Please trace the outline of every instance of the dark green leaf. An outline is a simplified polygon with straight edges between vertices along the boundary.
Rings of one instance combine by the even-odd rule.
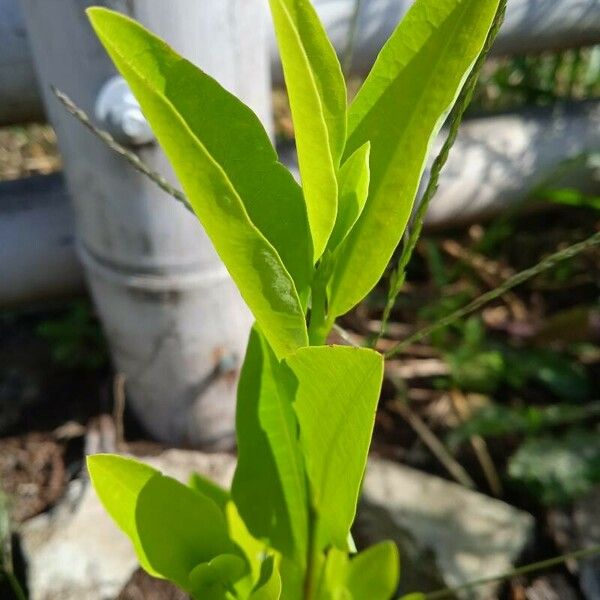
[[[139,493],[135,515],[135,523],[140,545],[153,570],[186,590],[191,591],[189,576],[193,569],[202,563],[208,562],[223,554],[231,554],[234,549],[233,544],[228,535],[227,525],[223,513],[215,503],[208,498],[173,479],[159,475],[150,479]]]
[[[290,399],[277,383],[281,376],[281,368],[264,338],[255,327],[252,331],[238,389],[237,430],[239,460],[232,487],[232,495],[236,505],[249,530],[257,539],[269,539],[271,546],[298,563],[304,562],[306,555],[308,519],[306,505],[307,495],[302,457],[297,436],[297,424]]]

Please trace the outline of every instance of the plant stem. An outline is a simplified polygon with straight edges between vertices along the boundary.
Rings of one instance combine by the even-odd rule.
[[[398,400],[393,404],[393,409],[401,415],[415,431],[432,453],[446,469],[451,476],[460,484],[468,489],[475,490],[476,486],[474,482],[467,472],[444,445],[441,441],[420,417],[412,410],[407,402],[402,400]]]
[[[500,297],[510,290],[524,282],[554,267],[560,262],[574,257],[582,252],[600,244],[600,231],[587,239],[549,256],[534,266],[518,273],[506,281],[499,287],[483,294],[469,304],[434,323],[422,329],[395,346],[385,354],[385,358],[391,358],[404,351],[413,344],[435,332],[451,324],[469,314],[478,310],[486,304]]]
[[[312,600],[315,594],[318,574],[318,566],[317,561],[318,557],[317,544],[316,519],[316,515],[312,507],[309,510],[309,524],[306,573],[304,583],[304,600]]]
[[[173,186],[161,175],[154,171],[139,158],[137,154],[129,150],[117,142],[107,131],[100,129],[93,124],[89,116],[79,107],[75,103],[68,95],[52,86],[52,91],[68,112],[78,120],[94,135],[108,146],[112,150],[127,161],[138,171],[149,178],[152,181],[161,189],[180,203],[189,211],[193,214],[195,214],[193,209],[185,195]]]
[[[495,17],[483,48],[461,91],[455,106],[451,120],[447,137],[441,150],[433,163],[428,184],[421,201],[418,206],[408,238],[405,242],[397,267],[390,280],[390,286],[379,333],[371,346],[375,347],[386,332],[387,325],[398,296],[404,285],[406,277],[406,268],[411,258],[422,230],[425,217],[431,201],[437,191],[441,172],[447,161],[455,141],[466,110],[471,102],[481,70],[503,22],[506,10],[507,0],[501,0]]]
[[[351,68],[354,55],[359,19],[363,2],[363,0],[354,0],[354,7],[350,21],[346,45],[346,47],[343,53],[343,71],[348,75]]]
[[[309,329],[309,342],[311,346],[314,346],[323,344],[329,332],[327,324],[326,303],[326,293],[322,286],[318,282],[314,282],[312,289],[312,299]]]
[[[8,582],[16,600],[27,600],[25,593],[18,580],[15,576],[10,570],[4,570],[4,576]]]
[[[517,576],[524,575],[553,567],[564,563],[569,560],[584,559],[600,553],[600,546],[590,548],[573,552],[549,559],[527,565],[499,575],[479,579],[454,588],[448,588],[423,595],[424,600],[442,600],[446,598],[452,598],[456,596],[458,592],[464,591],[490,583],[507,580]]]

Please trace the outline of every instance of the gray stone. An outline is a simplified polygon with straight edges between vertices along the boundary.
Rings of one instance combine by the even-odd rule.
[[[114,600],[137,568],[137,561],[129,541],[105,513],[88,481],[76,480],[70,484],[66,497],[50,512],[25,523],[20,533],[22,548],[27,565],[30,600]],[[186,480],[192,472],[198,472],[223,485],[229,486],[235,466],[235,459],[227,455],[208,455],[192,452],[169,450],[158,456],[140,459],[165,473],[182,481]]]
[[[596,486],[584,495],[574,500],[570,507],[554,508],[548,512],[548,527],[560,551],[566,553],[587,550],[593,551],[592,555],[579,561],[571,559],[567,561],[566,565],[571,572],[578,577],[582,594],[587,600],[600,600],[600,554],[593,552],[595,548],[600,547],[600,486]]]
[[[429,591],[445,586],[453,587],[510,570],[532,537],[535,522],[532,516],[511,506],[442,479],[385,460],[371,460],[363,486],[363,501],[357,525],[359,539],[371,542],[386,538],[397,541],[403,561],[402,576],[402,591]],[[468,599],[489,600],[496,597],[497,585],[486,585],[460,596]]]

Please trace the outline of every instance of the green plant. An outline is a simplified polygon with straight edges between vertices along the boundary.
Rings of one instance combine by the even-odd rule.
[[[58,364],[68,369],[81,369],[92,370],[101,368],[108,363],[108,353],[105,340],[99,324],[95,318],[88,302],[82,301],[75,301],[65,315],[55,318],[46,320],[39,325],[38,334],[46,340],[50,346],[53,360]]]
[[[230,493],[195,475],[187,487],[138,462],[116,456],[96,455],[87,460],[92,480],[103,505],[132,541],[142,566],[151,574],[171,580],[196,599],[389,599],[397,587],[398,561],[395,545],[385,542],[356,555],[351,533],[383,376],[383,357],[371,349],[323,346],[336,318],[357,305],[379,280],[407,226],[429,148],[486,43],[494,18],[498,24],[500,0],[417,0],[382,51],[372,71],[348,111],[341,66],[309,0],[270,0],[295,125],[302,188],[282,165],[257,117],[221,86],[135,22],[99,7],[88,11],[95,31],[138,99],[183,186],[186,196],[256,318],[239,384],[237,418],[239,461]]]
[[[589,491],[600,481],[600,431],[597,427],[593,430],[573,429],[562,437],[546,436],[527,440],[510,459],[508,470],[510,477],[521,484],[530,492],[532,497],[540,499],[542,503],[549,505],[564,504]]]

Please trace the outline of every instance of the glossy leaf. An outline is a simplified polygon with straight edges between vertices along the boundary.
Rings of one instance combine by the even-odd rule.
[[[99,454],[87,457],[87,465],[92,483],[97,495],[105,509],[123,532],[129,537],[133,544],[137,557],[144,569],[155,576],[160,575],[151,566],[140,544],[136,526],[135,513],[139,496],[144,487],[151,479],[161,475],[158,471],[144,464],[129,458],[115,455]]]
[[[229,537],[224,515],[215,503],[208,498],[173,479],[161,475],[151,478],[140,492],[136,508],[135,521],[141,546],[153,570],[186,590],[190,590],[189,574],[199,564],[210,561],[221,554],[230,554],[235,549]]]
[[[344,156],[349,157],[367,141],[371,143],[371,177],[369,198],[361,216],[340,250],[331,286],[330,310],[336,315],[345,313],[357,304],[375,285],[383,273],[407,225],[431,144],[456,99],[466,77],[482,49],[500,0],[416,0],[411,8],[382,50],[371,72],[349,109],[348,140]]]
[[[351,560],[347,568],[347,585],[352,595],[353,600],[390,600],[397,590],[399,578],[399,558],[397,546],[392,542],[382,542],[362,552]]]
[[[280,357],[307,343],[306,325],[298,291],[290,274],[273,243],[278,245],[300,285],[305,287],[308,279],[306,245],[301,242],[296,250],[294,241],[302,237],[302,220],[295,186],[276,164],[257,123],[248,110],[235,104],[227,94],[189,63],[180,58],[161,41],[131,19],[105,9],[95,8],[88,11],[93,26],[116,66],[130,85],[166,154],[169,158],[188,198],[245,300],[261,325],[275,352]],[[245,156],[243,164],[237,164],[236,145],[255,148],[259,158],[254,180],[252,156]],[[223,140],[217,140],[221,121],[209,123],[221,105],[232,124],[223,126]],[[207,118],[203,118],[202,98],[193,94],[201,91],[211,95]],[[273,211],[273,205],[287,207],[282,215]],[[297,226],[300,233],[291,232]]]
[[[306,554],[308,518],[307,513],[305,475],[297,434],[297,425],[291,402],[277,383],[282,369],[263,336],[256,327],[252,331],[238,388],[238,401],[236,423],[238,446],[238,463],[232,487],[232,495],[240,514],[253,536],[260,539],[268,539],[273,547],[296,562],[303,562]]]
[[[367,349],[333,346],[303,348],[289,356],[285,362],[295,376],[297,388],[294,399],[294,405],[300,428],[300,440],[310,484],[311,497],[317,520],[317,544],[321,549],[333,544],[343,550],[348,549],[348,535],[355,516],[359,492],[365,468],[383,376],[383,357],[376,352]]]
[[[345,143],[346,131],[346,91],[345,82],[338,59],[312,4],[309,0],[269,0],[279,46],[294,124],[300,171],[312,237],[315,262],[322,254],[335,224],[337,211],[337,173]]]
[[[328,248],[333,251],[343,240],[352,228],[360,216],[363,210],[368,197],[370,176],[369,166],[370,150],[370,143],[368,142],[356,150],[356,151],[344,164],[339,173],[339,185],[338,212],[335,226],[328,244]]]

